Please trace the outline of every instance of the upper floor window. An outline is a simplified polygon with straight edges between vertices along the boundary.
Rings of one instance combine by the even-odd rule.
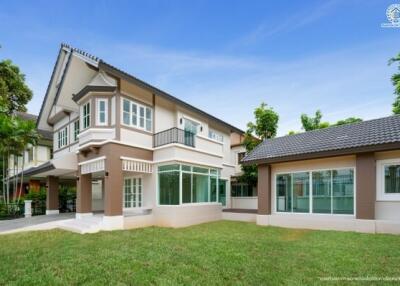
[[[80,131],[80,123],[79,119],[75,121],[74,124],[74,141],[77,141],[78,140],[78,136]]]
[[[107,125],[108,117],[108,100],[106,99],[98,99],[96,100],[97,104],[97,125]]]
[[[87,103],[83,105],[83,111],[82,115],[83,125],[83,129],[84,129],[90,126],[90,102],[87,102]]]
[[[222,143],[223,141],[223,135],[220,133],[212,129],[209,129],[209,135],[208,133],[209,138],[217,141]]]
[[[58,131],[58,148],[61,148],[67,145],[68,143],[68,128],[66,127]]]
[[[151,132],[152,130],[152,108],[132,101],[127,99],[123,99],[122,108],[122,123],[125,125],[130,126],[141,129]]]

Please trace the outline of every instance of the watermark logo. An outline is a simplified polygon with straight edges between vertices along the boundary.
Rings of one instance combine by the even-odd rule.
[[[382,22],[381,27],[386,28],[400,28],[400,4],[392,4],[387,8],[386,13],[386,15],[389,22],[390,23],[383,23]]]

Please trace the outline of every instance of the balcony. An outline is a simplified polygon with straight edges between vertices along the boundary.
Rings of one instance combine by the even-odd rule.
[[[189,131],[187,131],[174,127],[175,128],[168,129],[154,134],[154,140],[153,142],[154,148],[169,144],[177,143],[178,144],[182,144],[191,147],[195,147],[195,134]]]

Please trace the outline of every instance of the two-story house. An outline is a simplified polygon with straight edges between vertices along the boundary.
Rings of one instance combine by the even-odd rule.
[[[37,122],[39,128],[53,133],[54,158],[34,170],[31,175],[46,177],[48,190],[47,213],[56,213],[58,209],[58,185],[60,180],[77,180],[77,219],[84,219],[92,216],[94,211],[103,211],[100,229],[113,229],[135,227],[142,225],[159,225],[176,227],[220,219],[222,208],[230,206],[230,180],[239,170],[236,159],[232,157],[231,140],[232,134],[242,135],[243,131],[101,60],[82,51],[63,44],[58,56]]]
[[[32,170],[50,160],[52,155],[52,146],[53,142],[52,132],[38,129],[40,137],[38,144],[35,146],[27,146],[27,147],[22,156],[18,156],[10,155],[8,159],[8,166],[7,175],[10,181],[10,198],[16,199],[19,195],[19,191],[22,190],[21,197],[30,190],[39,190],[41,184],[40,179],[29,176],[29,171]],[[24,120],[30,120],[36,122],[38,117],[32,114],[21,112],[17,112],[17,116]],[[22,170],[23,172],[23,187],[20,189]],[[16,182],[18,182],[18,187],[16,183]]]

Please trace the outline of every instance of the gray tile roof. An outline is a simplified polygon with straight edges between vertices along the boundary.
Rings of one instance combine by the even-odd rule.
[[[36,122],[37,118],[37,116],[36,115],[25,112],[23,112],[17,111],[16,114],[18,117],[24,120],[31,120]]]
[[[396,143],[400,143],[400,115],[396,115],[387,117],[350,124],[312,131],[265,140],[244,158],[242,162],[247,163],[266,162],[264,163],[290,160],[299,155],[312,154],[327,154],[335,151],[338,156],[343,151],[349,151],[366,147],[376,147]],[[400,150],[400,144],[398,146]]]

